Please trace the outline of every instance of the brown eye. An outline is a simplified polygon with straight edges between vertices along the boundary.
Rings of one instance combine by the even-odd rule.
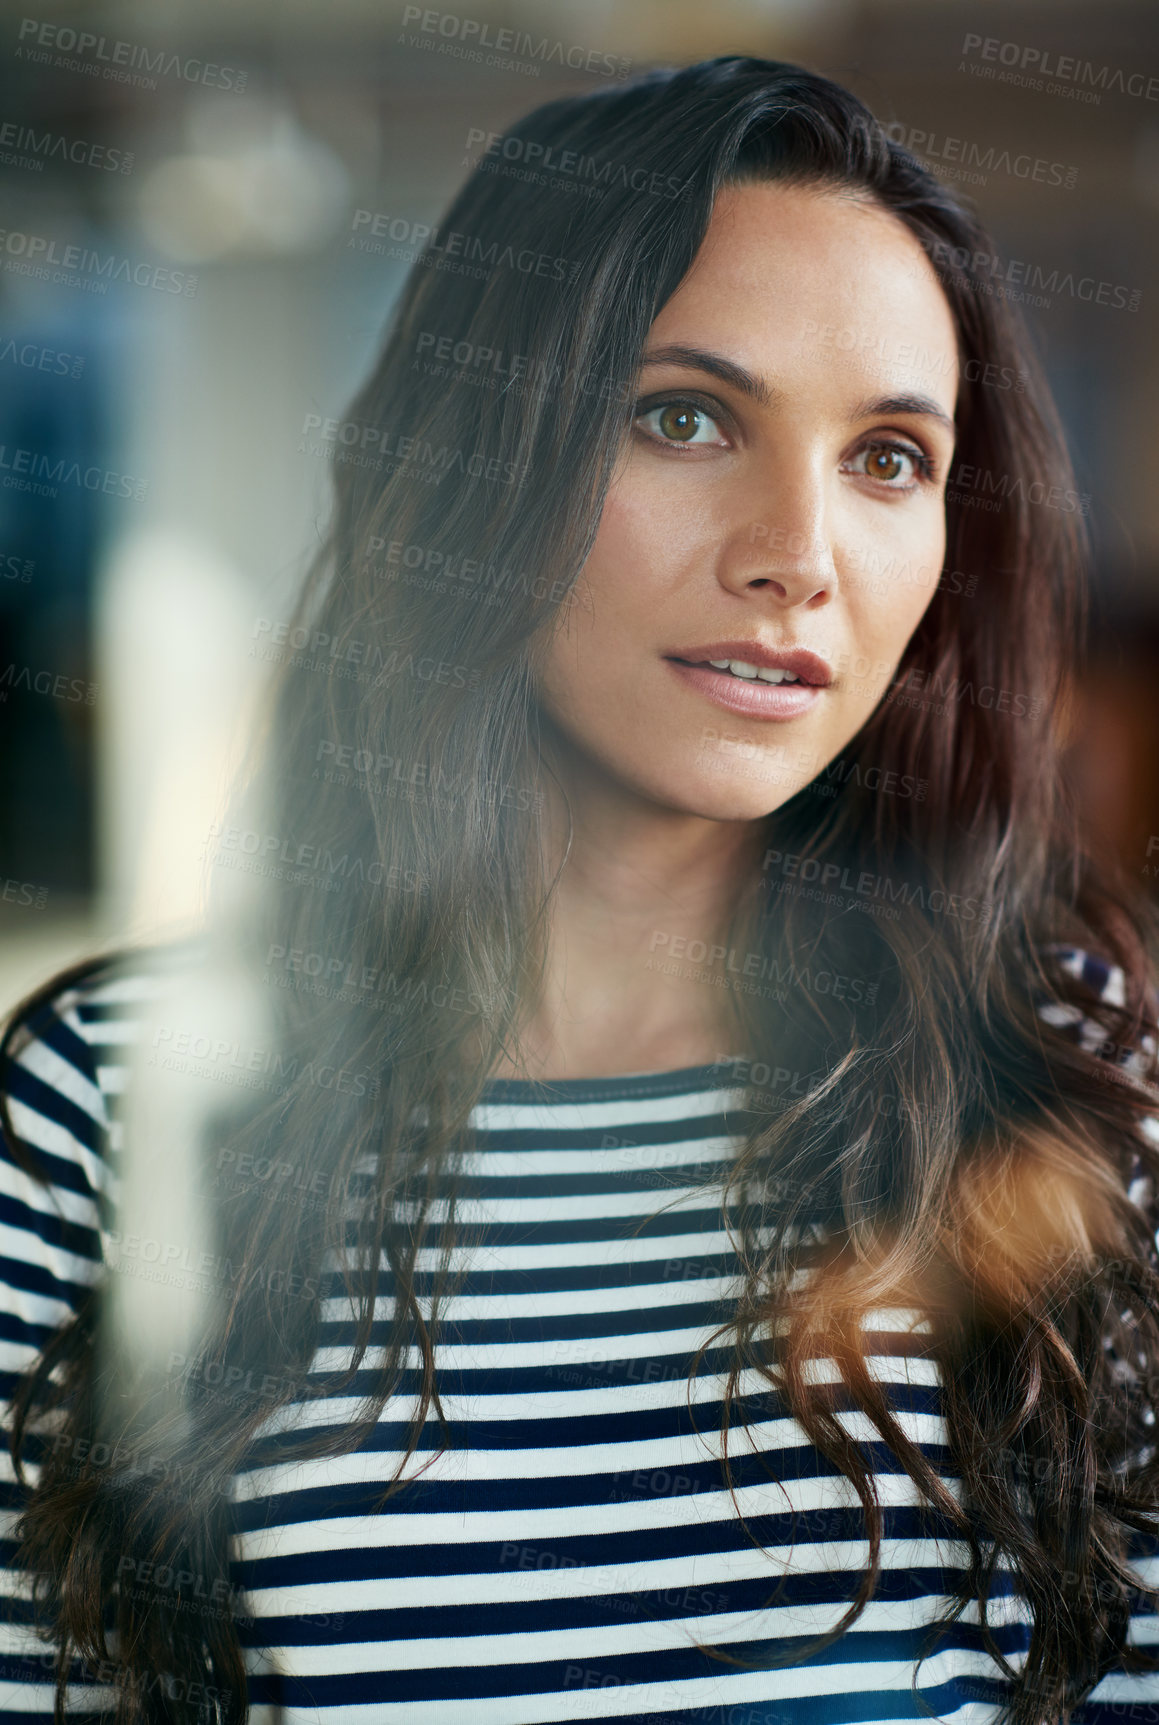
[[[861,445],[850,461],[843,464],[843,471],[857,473],[875,481],[882,490],[897,493],[913,492],[922,484],[936,483],[935,464],[931,457],[919,449],[895,442],[875,440]]]
[[[726,447],[727,442],[715,417],[695,402],[685,398],[674,398],[657,404],[638,413],[636,423],[654,442],[671,445]]]
[[[674,441],[690,441],[695,435],[700,426],[701,416],[695,409],[686,404],[670,404],[660,410],[658,417],[658,425],[662,435]]]
[[[870,476],[885,481],[890,481],[899,477],[904,471],[900,452],[895,448],[888,445],[869,446],[867,453],[866,471]]]

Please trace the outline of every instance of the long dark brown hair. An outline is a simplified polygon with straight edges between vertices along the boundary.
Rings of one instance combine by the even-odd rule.
[[[962,371],[943,576],[885,698],[840,760],[768,818],[763,878],[738,917],[738,937],[786,987],[734,997],[745,1048],[810,1081],[788,1099],[752,1087],[748,1130],[722,1200],[746,1277],[730,1335],[726,1429],[742,1415],[741,1372],[755,1366],[858,1492],[871,1544],[864,1583],[827,1643],[863,1611],[880,1573],[881,1516],[869,1463],[806,1361],[833,1356],[854,1400],[972,1555],[959,1611],[1011,1568],[1034,1616],[1024,1669],[1007,1669],[1011,1725],[1064,1719],[1123,1651],[1133,1585],[1129,1542],[1154,1524],[1159,1468],[1148,1440],[1159,1379],[1115,1370],[1104,1337],[1127,1359],[1157,1357],[1155,1221],[1126,1197],[1131,1172],[1159,1173],[1140,1124],[1147,1090],[1042,1016],[1044,1001],[1079,1004],[1123,1051],[1154,1027],[1145,981],[1145,917],[1084,853],[1060,758],[1060,716],[1082,629],[1083,505],[1028,335],[970,266],[995,248],[972,214],[838,85],[789,64],[729,56],[538,107],[472,172],[406,284],[374,372],[328,440],[335,454],[333,519],[293,617],[260,633],[283,650],[258,775],[282,866],[265,877],[260,918],[238,943],[276,1010],[285,1092],[215,1123],[215,1169],[274,1154],[324,1203],[289,1206],[269,1181],[211,1183],[218,1242],[231,1276],[178,1398],[102,1395],[101,1286],[23,1380],[12,1446],[42,1461],[22,1522],[23,1552],[61,1657],[60,1710],[69,1655],[120,1662],[120,1721],[195,1720],[194,1678],[222,1721],[245,1715],[245,1669],[230,1613],[199,1616],[117,1585],[123,1553],[183,1573],[229,1578],[228,1504],[219,1489],[176,1490],[169,1479],[77,1462],[87,1440],[177,1456],[196,1482],[228,1480],[275,1407],[346,1386],[365,1396],[360,1417],[343,1430],[287,1435],[283,1455],[354,1449],[394,1393],[414,1393],[409,1455],[438,1399],[436,1336],[450,1277],[457,1172],[471,1143],[470,1114],[501,1051],[514,1052],[544,962],[552,896],[538,844],[545,777],[535,673],[593,542],[610,474],[633,418],[634,383],[651,323],[690,269],[721,186],[751,179],[843,188],[894,213],[936,268],[957,327]],[[928,1313],[960,1496],[907,1436],[866,1364],[861,1318],[884,1300]],[[348,1370],[304,1383],[320,1330],[319,1286],[331,1253],[341,1262],[358,1323]],[[1110,1007],[1055,959],[1067,944],[1091,949],[1124,969],[1125,1005]],[[828,903],[833,883],[866,881],[888,916]],[[378,1081],[327,1088],[302,1076],[309,1061]],[[394,1299],[382,1360],[369,1355],[378,1296]],[[30,1008],[10,1026],[2,1056],[18,1054]],[[574,190],[534,164],[566,160]],[[182,1679],[159,1697],[157,1672]]]

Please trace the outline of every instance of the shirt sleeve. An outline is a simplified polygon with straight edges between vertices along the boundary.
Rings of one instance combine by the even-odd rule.
[[[1103,1677],[1072,1716],[1075,1725],[1159,1725],[1159,1671],[1131,1673],[1118,1666]],[[1077,1006],[1054,1003],[1039,1008],[1042,1016],[1087,1050],[1139,1079],[1148,1073],[1155,1048],[1153,1037],[1144,1036],[1135,1047],[1124,1047],[1109,1039],[1103,1026]],[[1062,968],[1116,1008],[1126,1005],[1125,978],[1120,968],[1080,948],[1054,948],[1055,956]],[[1129,1542],[1130,1561],[1137,1575],[1150,1586],[1159,1585],[1159,1537],[1133,1535]],[[1141,1607],[1132,1613],[1127,1642],[1159,1654],[1159,1615]],[[1128,1179],[1128,1196],[1154,1221],[1156,1214],[1154,1186],[1137,1156]],[[1159,1114],[1147,1114],[1141,1120],[1141,1130],[1151,1142],[1159,1146]],[[1117,1371],[1128,1377],[1135,1372],[1137,1363],[1120,1359],[1109,1346]],[[1159,1233],[1153,1237],[1159,1262]]]
[[[0,1132],[0,1415],[4,1427],[0,1442],[0,1720],[51,1720],[54,1706],[56,1653],[34,1630],[29,1577],[15,1566],[14,1526],[27,1495],[16,1479],[10,1451],[11,1398],[18,1379],[52,1335],[76,1311],[102,1270],[101,1225],[109,1216],[115,1183],[115,1137],[96,1049],[101,1013],[82,986],[65,990],[22,1022],[13,1058],[0,1073],[20,1151]],[[98,1717],[95,1709],[114,1695],[96,1673],[83,1673],[78,1665],[69,1692],[69,1715]],[[45,1440],[29,1437],[22,1450],[27,1478],[34,1483]],[[45,1178],[39,1180],[21,1163],[31,1163]]]

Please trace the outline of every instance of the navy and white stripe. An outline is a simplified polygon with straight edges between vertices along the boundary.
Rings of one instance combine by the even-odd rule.
[[[402,1487],[382,1507],[410,1404],[388,1402],[372,1438],[353,1453],[304,1461],[284,1457],[286,1430],[348,1422],[361,1389],[278,1411],[230,1486],[235,1533],[232,1571],[255,1725],[554,1725],[587,1718],[652,1725],[850,1725],[936,1716],[969,1725],[995,1720],[1005,1681],[982,1644],[976,1609],[934,1634],[968,1557],[846,1395],[841,1418],[872,1458],[884,1515],[883,1572],[875,1597],[851,1630],[811,1659],[769,1665],[834,1625],[855,1595],[867,1554],[862,1513],[849,1483],[822,1457],[764,1382],[745,1381],[745,1419],[730,1436],[736,1503],[723,1488],[719,1462],[722,1350],[710,1351],[690,1381],[691,1356],[727,1313],[737,1274],[712,1186],[738,1142],[742,1096],[717,1068],[556,1083],[547,1092],[515,1081],[493,1081],[479,1107],[463,1206],[476,1238],[459,1251],[464,1277],[446,1312],[437,1361],[452,1446],[439,1456],[432,1419]],[[15,1125],[52,1176],[48,1192],[5,1155],[0,1165],[0,1395],[102,1271],[102,1234],[115,1224],[116,1102],[139,1015],[161,983],[107,975],[66,993],[38,1021],[9,1084]],[[871,1366],[907,1432],[955,1488],[926,1326],[917,1311],[881,1311],[872,1318]],[[0,1622],[0,1718],[44,1721],[52,1715],[52,1679],[6,1539],[0,1549],[6,1608]],[[1159,1676],[1107,1675],[1075,1725],[1124,1724],[1141,1704],[1159,1707]],[[329,1276],[316,1372],[347,1359],[352,1325],[338,1276]],[[1016,1668],[1028,1647],[1028,1612],[1013,1590],[999,1586],[990,1617],[1000,1647]],[[18,1496],[6,1450],[0,1460],[0,1536],[8,1535]],[[77,1684],[69,1701],[80,1717],[111,1691]],[[1159,1642],[1159,1620],[1139,1616],[1133,1638]],[[1122,981],[1103,966],[1098,987],[1109,995]],[[739,1664],[711,1658],[697,1643],[729,1653]],[[836,1381],[832,1362],[814,1362],[816,1374]],[[433,1256],[425,1255],[420,1284],[429,1290]],[[1151,1580],[1158,1558],[1139,1560]]]

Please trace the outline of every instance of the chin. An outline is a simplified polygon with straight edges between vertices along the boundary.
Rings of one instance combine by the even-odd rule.
[[[724,822],[744,822],[760,820],[782,807],[802,787],[795,783],[788,785],[722,771],[707,778],[699,774],[690,785],[688,773],[651,792],[656,799],[675,809],[706,819]]]

